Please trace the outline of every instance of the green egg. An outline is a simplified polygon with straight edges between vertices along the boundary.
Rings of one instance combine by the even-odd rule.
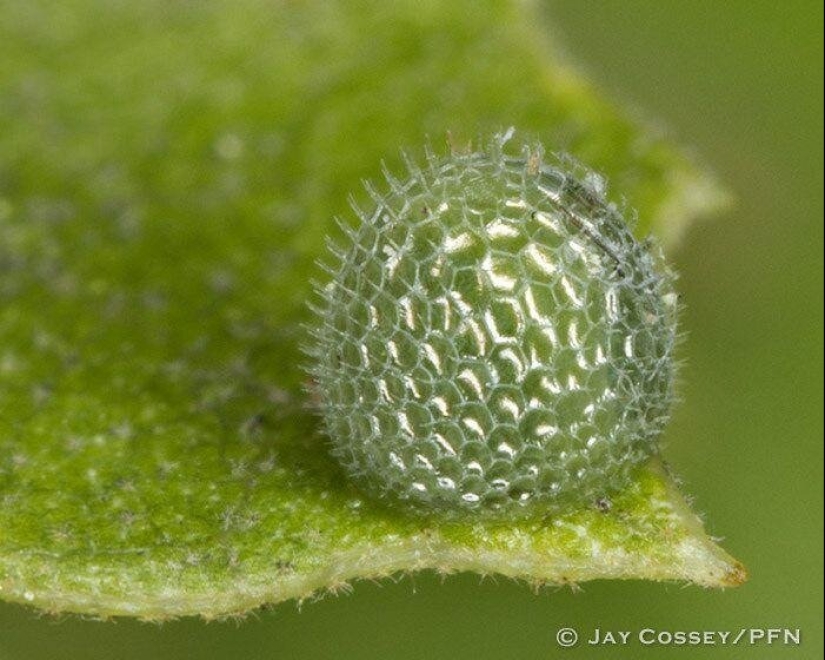
[[[385,193],[373,192],[373,204],[347,232],[347,243],[334,251],[337,263],[329,269],[331,280],[318,288],[322,300],[313,326],[310,369],[332,451],[355,484],[368,496],[412,513],[455,519],[504,518],[551,514],[573,507],[592,506],[628,483],[635,469],[654,455],[671,407],[677,315],[672,275],[652,241],[638,242],[618,209],[606,200],[603,181],[566,158],[544,159],[541,145],[529,144],[511,154],[510,133],[494,136],[482,151],[428,157],[403,180],[389,179]]]

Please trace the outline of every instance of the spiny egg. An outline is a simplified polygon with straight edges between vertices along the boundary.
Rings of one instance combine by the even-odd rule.
[[[453,518],[508,517],[550,513],[574,506],[592,506],[628,484],[634,470],[654,454],[671,405],[676,327],[676,302],[672,276],[652,242],[638,242],[617,207],[606,200],[603,180],[564,158],[545,158],[541,144],[528,144],[511,154],[512,131],[492,137],[484,149],[438,157],[429,153],[421,168],[412,164],[403,180],[388,175],[385,193],[368,186],[373,207],[360,213],[355,227],[343,223],[346,244],[330,247],[335,259],[328,282],[318,286],[321,301],[313,324],[310,369],[332,451],[349,477],[369,496],[414,512]]]

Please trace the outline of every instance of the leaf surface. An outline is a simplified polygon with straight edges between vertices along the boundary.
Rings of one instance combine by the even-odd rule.
[[[362,178],[379,179],[381,162],[400,170],[399,147],[467,141],[477,133],[514,125],[574,155],[609,178],[612,192],[638,210],[640,235],[652,231],[672,244],[685,221],[723,205],[726,194],[680,150],[604,99],[560,60],[532,6],[505,2],[295,3],[208,0],[195,5],[162,2],[126,3],[74,0],[64,3],[11,3],[0,33],[0,597],[50,610],[159,619],[188,614],[219,616],[340,586],[349,579],[427,568],[503,573],[539,582],[572,582],[603,577],[675,579],[722,587],[744,580],[742,568],[709,541],[659,465],[651,465],[608,511],[577,511],[559,519],[508,526],[426,523],[390,512],[358,496],[328,456],[317,418],[309,411],[300,351],[316,260]]]

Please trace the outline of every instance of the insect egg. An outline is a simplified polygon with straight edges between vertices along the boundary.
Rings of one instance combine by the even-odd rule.
[[[452,518],[501,517],[541,514],[575,506],[593,506],[628,484],[635,470],[657,452],[657,440],[667,420],[672,397],[676,319],[672,277],[654,245],[637,241],[617,208],[605,200],[603,181],[562,159],[545,159],[538,143],[508,154],[509,134],[493,136],[485,150],[428,157],[423,167],[412,166],[403,181],[388,177],[387,193],[371,192],[373,208],[359,214],[357,227],[346,229],[346,244],[333,250],[337,263],[329,269],[331,281],[317,288],[322,299],[312,328],[311,369],[332,451],[348,476],[368,495],[413,512]]]

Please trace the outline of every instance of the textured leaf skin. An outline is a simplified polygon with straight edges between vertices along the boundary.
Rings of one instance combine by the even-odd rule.
[[[6,3],[0,29],[0,415],[0,597],[54,610],[160,619],[185,614],[217,616],[334,586],[347,579],[415,568],[475,569],[559,582],[570,557],[580,557],[573,580],[607,576],[674,578],[715,585],[731,582],[714,562],[688,561],[677,550],[691,532],[646,518],[653,509],[633,494],[616,518],[581,512],[579,522],[613,520],[612,544],[629,558],[622,569],[588,560],[578,535],[545,529],[534,544],[535,526],[429,528],[368,503],[346,483],[306,402],[300,346],[315,259],[361,177],[378,179],[382,157],[396,167],[398,148],[452,133],[455,140],[514,123],[601,171],[639,213],[638,231],[670,237],[681,217],[712,208],[722,197],[712,181],[671,146],[604,101],[552,57],[529,7],[507,3],[284,3],[236,1],[114,3],[74,0],[63,3]],[[421,539],[440,538],[430,553]],[[646,483],[661,490],[664,482],[654,476]],[[634,516],[640,527],[621,527]]]
[[[629,485],[633,472],[655,453],[657,440],[667,420],[672,396],[676,303],[670,276],[650,247],[637,242],[618,210],[605,201],[603,181],[564,162],[542,162],[542,145],[508,146],[512,131],[494,136],[485,151],[434,156],[399,180],[389,176],[389,194],[374,193],[374,202],[335,253],[338,261],[329,283],[318,290],[325,304],[317,322],[313,369],[329,438],[346,472],[374,498],[396,500],[402,509],[466,518],[543,515],[572,506],[587,507]]]

